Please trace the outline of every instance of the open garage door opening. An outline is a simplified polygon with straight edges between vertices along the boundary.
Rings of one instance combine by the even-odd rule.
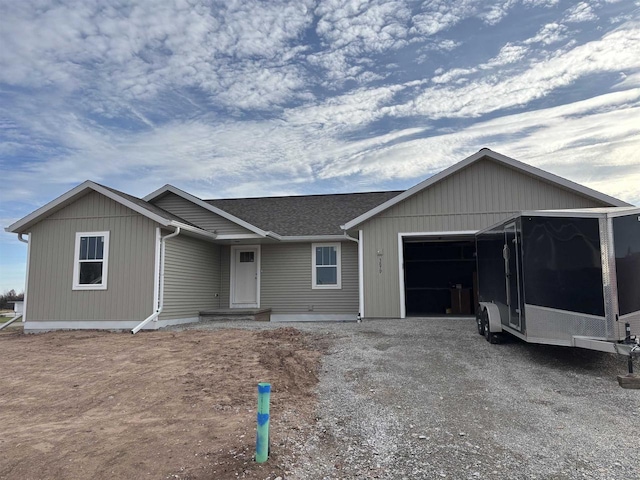
[[[415,237],[404,237],[403,244],[405,298],[406,316],[473,315],[477,301],[477,282],[475,252],[475,242],[472,235],[462,237],[440,237],[436,239]]]

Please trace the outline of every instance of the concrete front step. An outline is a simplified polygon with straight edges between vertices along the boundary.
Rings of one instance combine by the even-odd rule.
[[[238,309],[234,308],[232,309],[219,309],[200,311],[199,314],[200,321],[219,321],[240,320],[263,321],[270,321],[271,310],[270,308],[260,309]]]

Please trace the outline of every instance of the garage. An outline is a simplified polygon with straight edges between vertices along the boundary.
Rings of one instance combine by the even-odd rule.
[[[403,238],[403,255],[406,316],[451,315],[472,315],[477,301],[475,247],[474,236],[466,236],[442,238],[416,237],[407,236]]]

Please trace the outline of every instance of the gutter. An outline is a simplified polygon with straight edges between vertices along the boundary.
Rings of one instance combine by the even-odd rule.
[[[157,308],[152,314],[131,330],[131,334],[135,334],[151,321],[157,321],[157,319],[163,310],[164,294],[165,262],[166,240],[177,236],[181,233],[181,227],[176,227],[176,231],[161,238],[161,255],[159,273],[158,271],[159,276],[156,280],[159,284],[159,295]]]

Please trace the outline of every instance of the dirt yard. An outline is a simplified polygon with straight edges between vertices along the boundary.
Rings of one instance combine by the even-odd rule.
[[[15,330],[0,333],[1,370],[0,383],[0,479],[51,479],[177,478],[181,479],[272,478],[285,475],[284,458],[294,442],[304,438],[313,421],[314,407],[313,394],[323,347],[317,337],[288,328],[265,331],[227,329],[215,331],[143,332],[139,334],[95,332],[59,332],[36,335],[25,335]],[[257,384],[260,380],[272,383],[271,422],[271,457],[267,464],[258,465],[254,461]]]

